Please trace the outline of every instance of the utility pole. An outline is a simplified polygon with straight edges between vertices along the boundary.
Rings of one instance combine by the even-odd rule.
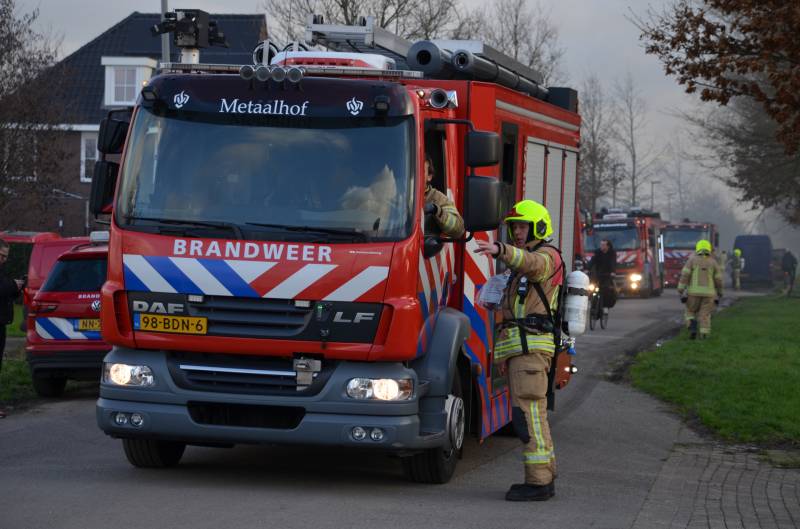
[[[651,181],[651,207],[651,211],[654,211],[654,185],[662,183],[659,181]]]
[[[169,40],[170,36],[167,32],[161,35],[162,43],[161,41],[162,55],[162,63],[170,62],[170,47]],[[161,19],[162,23],[165,19],[165,16],[168,11],[168,0],[161,0]]]

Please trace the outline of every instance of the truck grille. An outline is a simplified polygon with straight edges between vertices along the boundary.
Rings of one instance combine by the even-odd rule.
[[[281,429],[294,429],[299,425],[305,414],[305,409],[300,407],[270,406],[199,402],[188,402],[187,407],[192,420],[200,424],[223,426]]]
[[[202,303],[186,303],[189,315],[208,318],[208,334],[254,338],[290,338],[301,334],[311,319],[312,307],[297,307],[293,300],[287,300],[252,298],[217,296],[205,296]]]
[[[167,355],[167,365],[173,380],[177,386],[189,390],[222,393],[291,396],[305,396],[316,395],[322,389],[335,368],[334,361],[323,361],[321,370],[315,374],[312,383],[302,389],[298,387],[292,359],[272,358],[219,354],[172,352]]]

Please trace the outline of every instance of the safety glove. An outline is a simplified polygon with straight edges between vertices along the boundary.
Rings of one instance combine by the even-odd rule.
[[[683,293],[681,293],[680,296],[680,300],[682,304],[685,304],[687,302],[688,298],[688,296]]]
[[[436,204],[432,203],[426,203],[424,207],[424,211],[425,215],[437,215],[438,213],[438,207]]]

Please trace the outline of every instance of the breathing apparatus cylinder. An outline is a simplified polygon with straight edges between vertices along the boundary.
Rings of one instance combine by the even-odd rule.
[[[577,336],[585,332],[588,313],[589,288],[590,280],[587,274],[576,270],[567,275],[566,282],[567,289],[564,318],[567,323],[568,334],[573,337]]]

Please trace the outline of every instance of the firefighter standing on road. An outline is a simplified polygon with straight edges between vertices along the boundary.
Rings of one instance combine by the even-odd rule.
[[[740,276],[741,276],[741,272],[744,267],[744,260],[742,257],[742,251],[735,247],[733,255],[731,259],[731,270],[734,289],[738,291],[741,287]]]
[[[530,200],[523,200],[515,205],[505,219],[513,246],[497,242],[492,243],[477,241],[477,253],[497,257],[510,268],[511,274],[504,291],[501,331],[495,344],[495,361],[507,360],[512,400],[512,416],[514,430],[525,445],[523,454],[525,483],[513,485],[506,495],[508,501],[542,501],[554,496],[555,458],[547,415],[548,374],[555,350],[553,329],[558,292],[564,276],[564,269],[559,251],[545,242],[553,231],[549,214],[545,206]]]
[[[682,270],[680,280],[677,288],[682,302],[686,303],[685,317],[690,333],[690,338],[695,339],[698,333],[701,339],[705,338],[710,334],[711,326],[711,316],[722,295],[722,273],[718,263],[712,256],[712,248],[710,242],[706,240],[699,240],[696,245],[696,253],[687,261]]]
[[[425,199],[425,213],[433,215],[443,235],[447,237],[455,239],[460,238],[464,235],[464,222],[453,202],[443,193],[434,188],[431,183],[434,176],[434,167],[430,158],[426,158],[425,163],[426,182]]]

